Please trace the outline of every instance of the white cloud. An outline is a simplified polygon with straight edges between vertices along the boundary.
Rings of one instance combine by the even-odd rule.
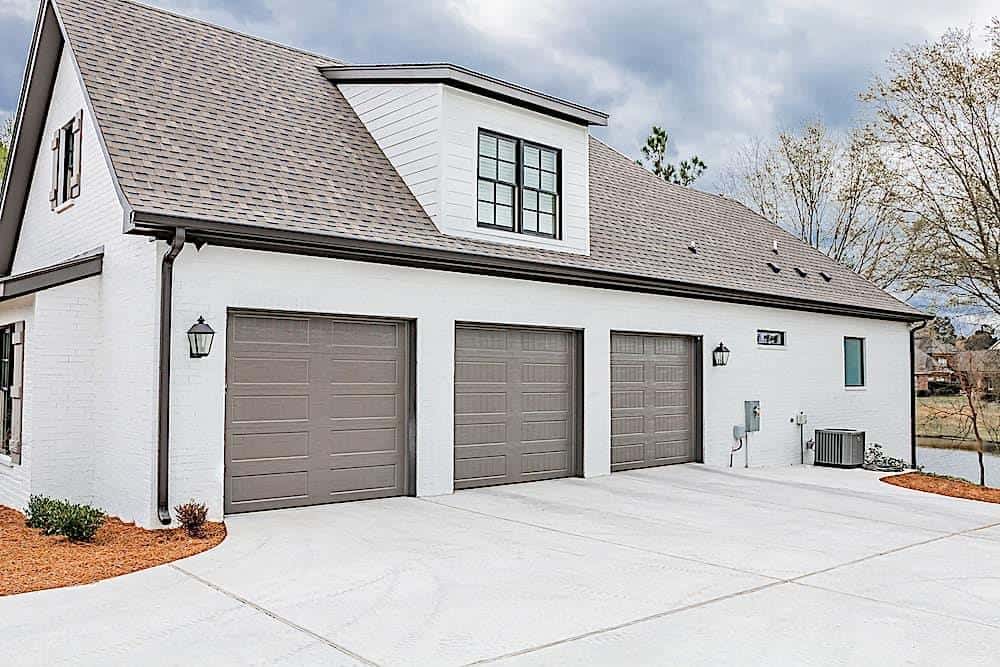
[[[25,21],[34,21],[38,10],[38,2],[35,0],[0,0],[0,20],[7,18],[12,18]]]

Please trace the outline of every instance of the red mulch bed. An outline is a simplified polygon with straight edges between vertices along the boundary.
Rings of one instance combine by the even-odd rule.
[[[1000,503],[1000,488],[985,487],[965,481],[952,478],[913,472],[880,478],[881,481],[897,486],[953,497],[992,503]]]
[[[0,569],[0,596],[88,583],[160,565],[205,551],[219,544],[227,536],[223,523],[206,523],[203,538],[191,538],[184,529],[148,530],[111,518],[99,529],[92,543],[74,542],[60,536],[45,536],[39,530],[26,527],[24,514],[8,507],[0,506]]]

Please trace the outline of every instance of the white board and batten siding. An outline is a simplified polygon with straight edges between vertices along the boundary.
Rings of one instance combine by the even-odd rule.
[[[588,131],[585,127],[441,84],[340,84],[341,91],[441,233],[467,238],[589,255],[589,214]],[[560,239],[550,239],[479,227],[476,220],[477,196],[478,132],[480,128],[559,149],[561,153],[562,234]]]

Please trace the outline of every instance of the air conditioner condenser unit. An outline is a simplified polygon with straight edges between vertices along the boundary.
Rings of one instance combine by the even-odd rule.
[[[865,446],[865,432],[861,431],[842,429],[817,429],[814,434],[815,446],[815,465],[846,468],[858,468],[864,464]]]

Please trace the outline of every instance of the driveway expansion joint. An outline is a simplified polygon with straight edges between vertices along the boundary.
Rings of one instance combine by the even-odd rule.
[[[371,667],[379,667],[378,663],[366,658],[335,642],[268,609],[222,587],[173,563],[168,566],[203,585],[244,605],[290,628],[306,635],[353,659]]]

